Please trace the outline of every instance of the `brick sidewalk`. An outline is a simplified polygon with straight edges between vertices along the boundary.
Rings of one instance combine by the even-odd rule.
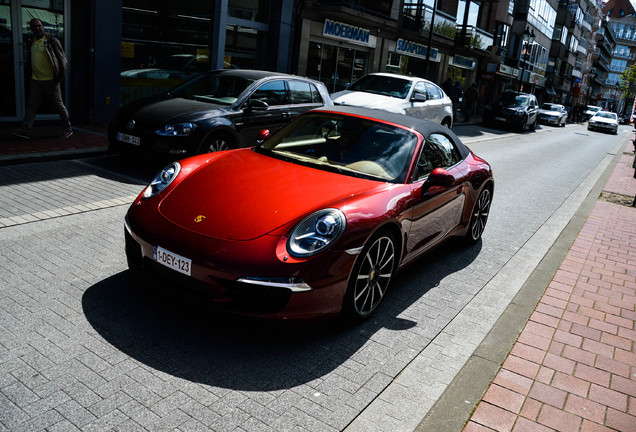
[[[599,200],[593,210],[494,380],[466,426],[464,432],[506,431],[523,432],[571,431],[575,432],[636,431],[636,308],[636,208]],[[633,177],[633,154],[624,153],[603,190],[633,198],[636,193],[636,181]],[[632,151],[632,143],[628,142],[626,151]]]

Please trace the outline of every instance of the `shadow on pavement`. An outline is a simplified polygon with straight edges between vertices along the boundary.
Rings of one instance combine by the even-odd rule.
[[[171,375],[191,381],[224,388],[248,391],[268,391],[285,389],[309,382],[325,375],[342,365],[355,354],[382,328],[397,332],[418,326],[424,329],[420,334],[431,330],[425,321],[437,316],[434,310],[422,317],[420,322],[398,316],[427,292],[438,286],[444,277],[468,266],[479,254],[481,243],[469,249],[458,248],[455,242],[449,242],[398,274],[384,303],[373,318],[361,323],[351,323],[341,319],[308,322],[275,322],[223,315],[194,301],[178,299],[170,295],[156,293],[145,281],[129,270],[114,275],[90,287],[82,298],[83,309],[86,317],[95,330],[118,350],[148,366]],[[377,374],[384,364],[393,360],[394,352],[383,360],[372,355],[363,357],[369,364],[361,364],[359,356],[353,363],[359,368],[357,379],[363,383]],[[391,344],[409,343],[407,334],[401,337],[391,337]],[[396,375],[410,360],[406,359],[395,372]],[[446,323],[437,323],[440,332]]]

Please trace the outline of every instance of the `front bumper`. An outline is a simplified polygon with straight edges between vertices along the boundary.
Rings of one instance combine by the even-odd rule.
[[[131,208],[126,219],[125,231],[126,253],[129,267],[145,276],[165,292],[205,303],[214,308],[235,314],[274,319],[309,319],[340,313],[349,275],[356,257],[343,252],[328,251],[303,261],[280,259],[280,248],[287,241],[279,236],[266,236],[250,241],[239,242],[205,238],[195,233],[182,231],[173,235],[179,240],[171,240],[164,236],[156,236],[155,232],[167,232],[168,222],[157,227],[157,220],[140,224],[134,214],[136,209]],[[157,245],[192,259],[190,277],[155,262],[153,252]],[[291,277],[305,282],[311,287],[311,291],[297,290],[273,284],[246,283],[238,280],[244,277]],[[152,232],[146,230],[148,226],[153,226]]]
[[[588,129],[593,130],[598,130],[615,132],[618,128],[618,125],[606,123],[597,122],[593,123],[589,122],[591,123],[588,123]]]
[[[119,126],[115,123],[110,125],[108,130],[109,148],[110,152],[138,155],[168,155],[180,158],[196,154],[196,137],[193,135],[185,137],[164,137],[156,134],[152,131],[139,128],[131,130]]]
[[[541,123],[548,124],[556,125],[560,124],[560,118],[556,116],[544,115],[539,115],[539,120]]]

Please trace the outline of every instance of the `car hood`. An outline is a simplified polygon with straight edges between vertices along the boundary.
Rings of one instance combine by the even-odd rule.
[[[547,110],[540,109],[539,112],[539,113],[544,115],[559,116],[561,115],[561,112],[557,111]]]
[[[386,183],[332,173],[280,160],[257,153],[249,148],[227,152],[202,166],[182,180],[161,202],[159,210],[170,221],[187,229],[210,237],[241,241],[258,238],[288,223],[303,217],[316,210],[334,205],[336,201],[378,188],[388,187]]]
[[[120,120],[126,120],[133,119],[141,124],[148,126],[160,125],[172,122],[181,121],[197,121],[202,119],[220,116],[225,114],[229,110],[229,106],[220,105],[188,99],[166,95],[161,95],[155,97],[144,99],[134,103],[124,106],[120,111],[118,116]]]
[[[617,124],[618,122],[617,120],[606,118],[601,117],[597,117],[593,116],[590,120],[592,122],[596,122],[612,124]]]
[[[363,107],[377,109],[382,109],[386,110],[391,107],[397,107],[406,101],[405,100],[393,97],[369,93],[353,91],[343,91],[332,94],[332,99],[335,104]]]

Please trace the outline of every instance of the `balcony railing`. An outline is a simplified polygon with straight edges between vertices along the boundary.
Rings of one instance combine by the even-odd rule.
[[[628,51],[619,50],[615,50],[613,51],[612,52],[612,57],[617,58],[632,60],[636,58],[635,54]]]

